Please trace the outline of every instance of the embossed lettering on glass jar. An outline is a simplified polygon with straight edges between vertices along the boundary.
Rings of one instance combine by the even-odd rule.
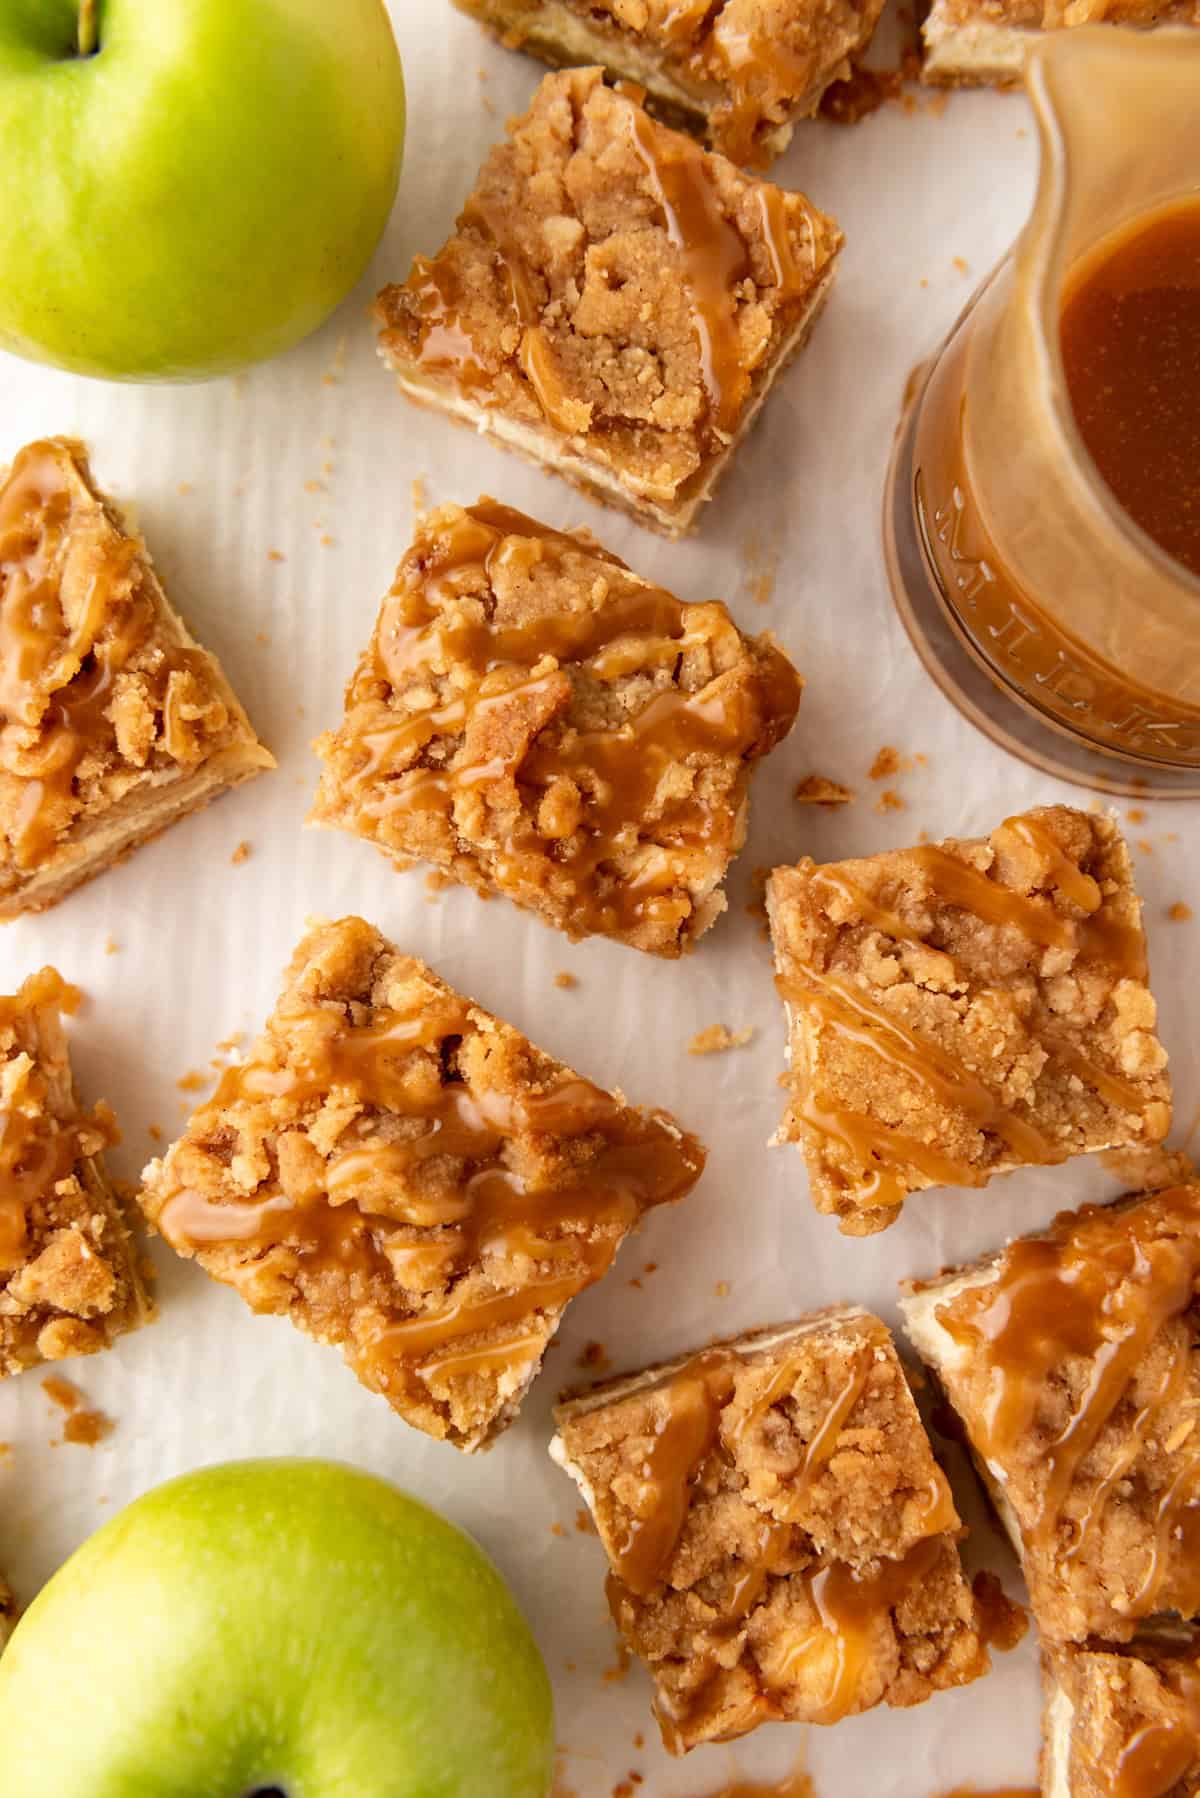
[[[1184,796],[1200,794],[1200,579],[1147,534],[1121,504],[1089,454],[1072,408],[1060,343],[1061,309],[1079,268],[1109,235],[1182,199],[1200,175],[1200,113],[1195,104],[1200,38],[1185,31],[1131,39],[1095,28],[1047,39],[1030,56],[1027,79],[1042,135],[1042,174],[1032,217],[1013,253],[985,283],[919,380],[894,450],[884,512],[885,551],[897,605],[925,665],[960,709],[1003,746],[1064,777],[1105,789]]]

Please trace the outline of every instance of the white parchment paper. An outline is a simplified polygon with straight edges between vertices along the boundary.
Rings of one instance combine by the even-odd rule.
[[[565,1784],[582,1798],[604,1798],[636,1769],[653,1798],[702,1798],[734,1777],[780,1778],[806,1753],[822,1798],[926,1798],[953,1785],[1033,1782],[1038,1724],[1036,1653],[1029,1641],[981,1683],[908,1713],[877,1712],[826,1731],[776,1727],[673,1764],[658,1747],[642,1671],[605,1681],[615,1657],[598,1542],[575,1529],[577,1494],[546,1457],[551,1402],[593,1340],[623,1369],[847,1297],[895,1318],[895,1283],[1044,1221],[1059,1207],[1116,1190],[1113,1176],[1095,1161],[911,1201],[897,1227],[866,1241],[847,1240],[811,1209],[800,1155],[765,1147],[779,1112],[784,1029],[765,946],[746,911],[752,870],[806,853],[825,859],[989,828],[1025,804],[1080,795],[1008,759],[961,720],[921,672],[888,600],[879,545],[880,486],[904,381],[1023,223],[1036,171],[1032,123],[1022,97],[963,93],[908,113],[891,104],[855,128],[803,125],[775,175],[839,217],[849,238],[837,289],[809,348],[783,382],[694,541],[674,547],[464,431],[404,403],[376,359],[366,308],[374,288],[441,243],[505,114],[524,108],[541,69],[496,47],[443,0],[392,0],[409,86],[410,132],[399,205],[370,275],[324,331],[291,354],[238,378],[196,387],[124,389],[0,360],[0,461],[35,434],[75,432],[89,441],[100,480],[135,506],[170,593],[227,669],[281,767],[176,829],[54,911],[0,933],[0,991],[50,960],[89,994],[72,1035],[82,1093],[111,1099],[125,1134],[115,1170],[132,1179],[152,1152],[151,1124],[173,1136],[193,1101],[175,1083],[238,1030],[251,1036],[274,1001],[282,967],[309,914],[359,913],[592,1078],[676,1111],[711,1147],[707,1175],[683,1209],[654,1214],[607,1281],[577,1301],[519,1421],[490,1455],[468,1459],[406,1427],[324,1350],[281,1321],[253,1318],[234,1295],[156,1245],[162,1320],[105,1356],[67,1368],[118,1426],[98,1449],[56,1444],[62,1427],[33,1372],[0,1389],[0,1559],[25,1601],[93,1528],[138,1494],[176,1472],[240,1455],[339,1456],[405,1484],[475,1532],[513,1582],[555,1678]],[[756,777],[750,842],[731,880],[731,911],[689,961],[669,965],[599,940],[575,947],[503,902],[427,892],[421,873],[399,875],[365,842],[302,829],[317,774],[309,740],[339,717],[342,690],[410,533],[412,481],[420,476],[432,502],[491,493],[560,527],[584,521],[636,568],[692,600],[723,596],[747,628],[772,627],[809,680],[796,731]],[[1166,909],[1195,885],[1194,805],[1145,805],[1131,823],[1182,1138],[1200,1095],[1187,1004],[1200,969],[1200,924],[1168,922]],[[813,770],[847,782],[858,800],[837,813],[793,804],[794,783]],[[717,1021],[757,1032],[750,1047],[703,1060],[685,1053],[692,1034]],[[924,761],[880,784],[866,774],[883,743]],[[1008,1564],[982,1521],[969,1552]],[[878,810],[882,786],[899,793],[904,810]]]

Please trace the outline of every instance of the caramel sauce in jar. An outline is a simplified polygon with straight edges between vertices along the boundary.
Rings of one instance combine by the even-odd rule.
[[[1103,242],[1072,271],[1062,312],[1060,349],[1071,403],[1085,447],[1121,506],[1152,539],[1193,573],[1200,576],[1200,203],[1194,199],[1141,218]]]
[[[964,442],[964,384],[972,327],[968,322],[959,331],[932,370],[916,416],[913,445],[915,526],[924,559],[961,643],[975,661],[1027,706],[1099,747],[1108,747],[1131,759],[1200,766],[1200,708],[1148,687],[1069,626],[1055,609],[1056,595],[1034,595],[1012,571],[990,530],[967,461]]]

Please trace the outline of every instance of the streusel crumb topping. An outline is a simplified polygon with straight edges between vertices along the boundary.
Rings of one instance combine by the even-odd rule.
[[[1159,1613],[1200,1614],[1200,1315],[1200,1184],[1156,1192],[1132,1203],[1062,1213],[1048,1232],[1015,1240],[980,1280],[950,1291],[934,1315],[959,1351],[937,1370],[978,1454],[999,1482],[1020,1531],[1026,1575],[1042,1631],[1050,1636],[1127,1640],[1142,1622]]]
[[[356,1374],[414,1425],[466,1449],[481,1447],[511,1419],[570,1298],[605,1274],[619,1245],[648,1207],[682,1198],[699,1175],[705,1155],[665,1114],[636,1111],[547,1056],[511,1027],[472,1004],[358,918],[314,927],[293,957],[281,1001],[246,1060],[231,1067],[165,1158],[147,1167],[141,1204],[171,1246],[238,1291],[254,1311],[283,1314],[322,1342],[340,1345]]]
[[[746,177],[730,163],[649,119],[634,94],[605,87],[599,70],[574,70],[545,78],[530,109],[488,159],[454,233],[435,259],[418,258],[407,283],[385,289],[378,302],[384,356],[398,369],[435,384],[445,383],[516,420],[578,438],[635,492],[660,504],[673,505],[733,439],[794,325],[808,310],[842,243],[839,229],[801,196]]]
[[[42,1362],[96,1352],[152,1314],[135,1265],[133,1248],[100,1156],[118,1137],[111,1111],[102,1102],[86,1113],[78,1107],[73,1089],[62,1015],[74,1010],[80,995],[49,966],[27,980],[15,996],[0,998],[0,1377]]]
[[[1200,1788],[1200,1632],[1194,1627],[1167,1625],[1161,1635],[1138,1639],[1123,1651],[1099,1645],[1087,1650],[1052,1646],[1046,1656],[1047,1696],[1062,1693],[1071,1705],[1069,1741],[1058,1759],[1068,1770],[1070,1798],[1111,1798],[1115,1790],[1124,1798],[1192,1798]],[[1055,1728],[1056,1715],[1047,1711],[1048,1730]]]
[[[787,735],[800,700],[800,677],[770,639],[745,637],[721,603],[687,604],[640,578],[585,537],[560,534],[489,500],[470,510],[447,506],[426,516],[402,565],[347,694],[345,723],[317,744],[326,765],[313,817],[370,838],[402,865],[420,857],[481,892],[500,891],[574,937],[601,932],[657,954],[679,955],[725,907],[720,883],[744,836],[748,782],[755,762]]]
[[[230,743],[254,740],[207,653],[189,644],[166,609],[140,542],[129,534],[93,487],[83,446],[62,439],[32,444],[19,453],[0,488],[0,890],[20,885],[22,878],[51,860],[68,834],[161,781],[167,772],[192,770]]]
[[[626,1382],[606,1401],[606,1387],[558,1409],[561,1456],[586,1493],[611,1565],[609,1600],[624,1641],[651,1668],[664,1740],[673,1751],[735,1737],[770,1719],[829,1723],[881,1703],[907,1706],[986,1671],[987,1656],[955,1545],[960,1526],[948,1486],[933,1456],[888,1332],[877,1319],[859,1315],[717,1346],[677,1369]]]
[[[1053,1163],[1082,1151],[1162,1140],[1170,1123],[1170,1087],[1149,986],[1140,907],[1125,846],[1113,820],[1056,806],[1012,818],[981,842],[955,841],[820,867],[810,861],[775,871],[767,886],[779,987],[790,1013],[791,1101],[780,1135],[805,1146],[816,1204],[858,1234],[888,1226],[908,1192],[935,1185],[982,1186],[993,1173],[1017,1166]]]

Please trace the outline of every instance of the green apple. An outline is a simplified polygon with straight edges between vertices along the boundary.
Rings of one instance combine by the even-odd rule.
[[[551,1779],[553,1739],[551,1691],[538,1648],[499,1574],[472,1541],[427,1507],[374,1477],[327,1461],[263,1460],[203,1469],[156,1488],[103,1527],[66,1562],[25,1613],[0,1661],[0,1788],[7,1798],[237,1798],[267,1792],[293,1798],[544,1798]]]
[[[87,374],[124,379],[196,378],[221,373],[285,349],[321,324],[361,276],[388,220],[398,181],[404,130],[404,94],[400,60],[383,0],[0,0],[0,348]]]

